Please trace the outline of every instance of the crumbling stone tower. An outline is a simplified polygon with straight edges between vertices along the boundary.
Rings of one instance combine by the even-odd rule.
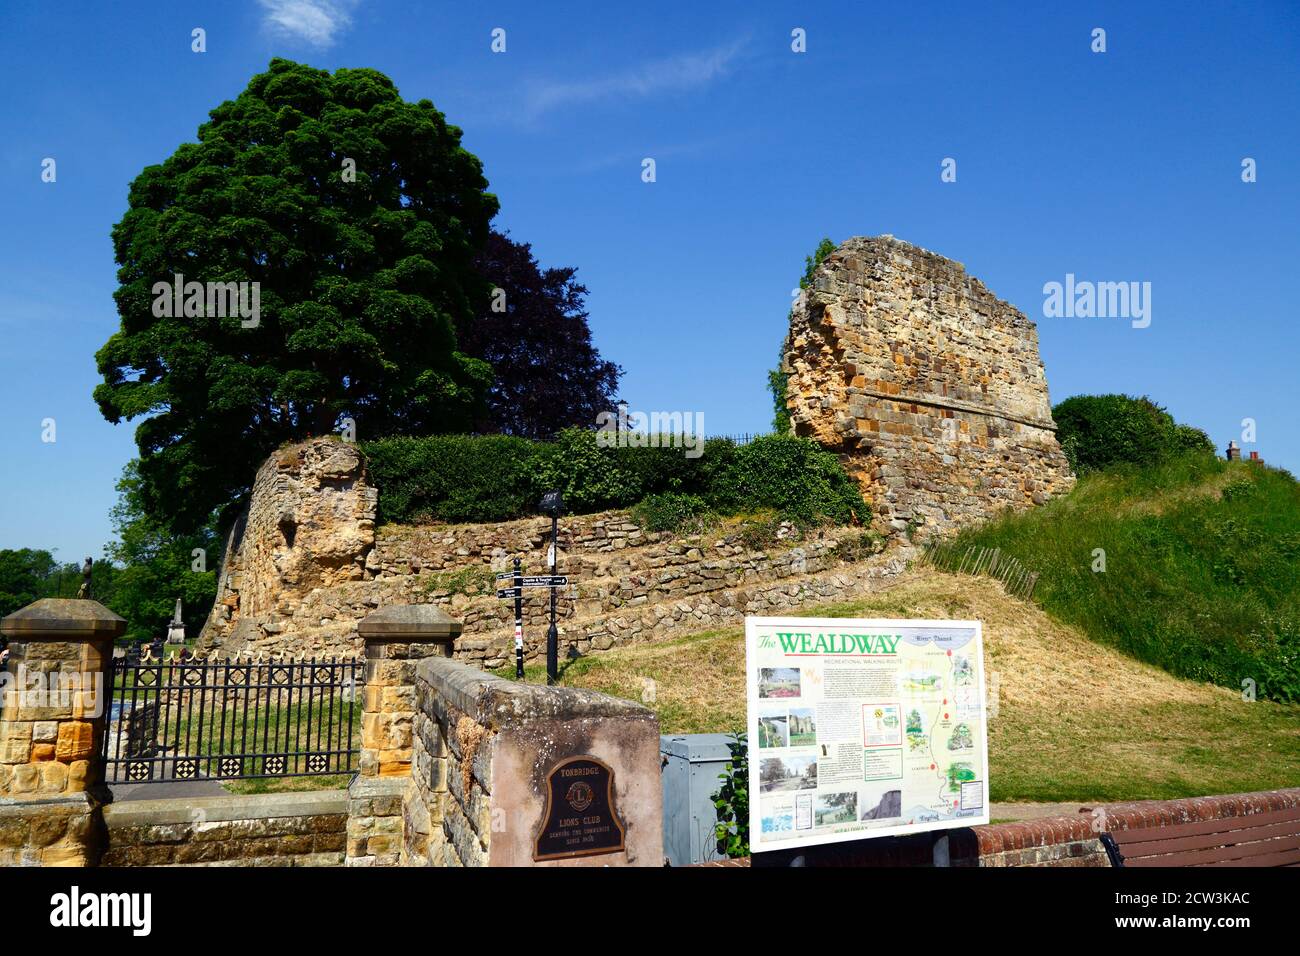
[[[793,308],[782,366],[788,377],[787,404],[795,431],[838,453],[872,504],[880,526],[900,530],[913,523],[942,534],[1007,507],[1024,508],[1070,489],[1075,481],[1057,441],[1034,322],[965,273],[963,265],[886,235],[848,239],[821,265]]]

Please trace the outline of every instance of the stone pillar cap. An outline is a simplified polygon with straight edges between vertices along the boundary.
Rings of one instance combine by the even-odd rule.
[[[0,632],[11,640],[63,640],[70,637],[117,637],[125,632],[127,621],[93,599],[76,599],[44,598],[4,617],[0,622]]]
[[[462,622],[455,620],[440,608],[431,604],[413,605],[391,605],[372,612],[358,623],[358,634],[365,639],[402,639],[412,643],[424,641],[449,641],[460,635],[463,629]]]

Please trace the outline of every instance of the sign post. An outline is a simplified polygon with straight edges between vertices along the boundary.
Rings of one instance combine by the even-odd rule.
[[[515,618],[514,640],[516,655],[516,680],[522,680],[524,676],[523,654],[522,607],[522,582],[521,559],[516,557],[513,563],[514,567],[513,584],[516,592],[514,600]]]
[[[746,622],[750,812],[750,846],[755,866],[790,856],[767,851],[794,851],[807,862],[815,857],[806,849],[819,845],[934,831],[938,839],[949,829],[989,823],[986,705],[981,621],[959,621],[747,617]],[[935,846],[936,859],[944,855],[944,841]]]
[[[515,634],[516,679],[522,680],[524,675],[522,599],[525,588],[549,588],[551,592],[551,632],[548,636],[548,642],[555,638],[555,589],[568,585],[568,576],[550,575],[522,576],[521,559],[516,557],[513,562],[515,570],[496,574],[497,582],[508,581],[510,586],[496,588],[497,599],[513,599],[515,615]],[[548,650],[548,683],[555,683],[551,671],[554,656],[550,651],[555,647],[553,642]]]
[[[552,524],[550,549],[548,554],[550,575],[554,580],[556,576],[558,553],[558,518],[564,511],[564,502],[560,491],[556,490],[546,493],[541,500],[539,507],[543,514],[550,516]],[[552,583],[550,593],[550,619],[547,636],[547,684],[552,685],[558,681],[558,631],[556,623],[556,596],[555,587]]]

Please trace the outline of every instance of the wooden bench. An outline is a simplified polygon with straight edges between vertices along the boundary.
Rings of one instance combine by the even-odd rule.
[[[1300,806],[1288,809],[1184,824],[1141,827],[1103,833],[1100,838],[1114,867],[1174,867],[1197,866],[1240,867],[1300,867]]]

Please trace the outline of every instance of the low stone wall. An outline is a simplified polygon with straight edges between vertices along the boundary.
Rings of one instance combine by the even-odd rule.
[[[514,555],[539,554],[550,541],[550,518],[537,517],[495,523],[436,526],[385,526],[377,532],[375,549],[367,559],[366,568],[377,577],[456,568],[468,563],[503,564]],[[565,555],[571,557],[609,555],[627,548],[673,540],[669,533],[645,531],[626,512],[614,511],[586,515],[566,516],[561,523],[561,546]]]
[[[417,666],[414,754],[411,781],[404,798],[401,864],[421,866],[529,866],[574,865],[659,866],[663,863],[658,721],[651,711],[639,705],[594,692],[509,682],[455,661],[428,658]],[[614,811],[623,828],[625,848],[617,852],[535,861],[534,850],[547,804],[548,774],[569,757],[602,762],[612,774]]]
[[[343,864],[348,814],[348,794],[341,790],[312,792],[129,801],[107,806],[102,810],[108,842],[99,864],[103,866],[338,866]]]
[[[753,542],[737,527],[684,538],[645,531],[623,511],[565,518],[561,525],[561,570],[573,583],[562,591],[558,606],[561,652],[582,654],[734,622],[749,614],[776,612],[807,600],[842,600],[865,588],[866,579],[898,573],[913,550],[902,543],[866,562],[884,543],[865,539],[860,527],[825,528],[801,536],[792,526],[779,527],[776,541]],[[465,625],[454,655],[492,669],[513,660],[513,603],[495,598],[493,572],[509,570],[512,555],[525,556],[524,574],[540,574],[549,528],[548,519],[523,519],[491,525],[392,527],[382,529],[366,561],[364,576],[298,592],[286,588],[275,611],[242,617],[235,626],[205,630],[204,648],[228,653],[303,653],[314,656],[355,653],[360,646],[356,623],[377,608],[403,604],[436,604]],[[543,655],[548,609],[545,590],[530,591],[523,604],[526,658]]]
[[[1100,805],[1080,810],[1079,814],[949,830],[948,856],[951,866],[970,867],[1066,866],[1109,867],[1111,863],[1099,838],[1102,833],[1231,818],[1300,807],[1300,787],[1280,790],[1161,801],[1143,801]],[[933,835],[920,835],[811,848],[809,861],[824,866],[934,866]],[[781,862],[798,851],[776,851],[771,860]],[[728,865],[746,865],[747,860],[723,861]]]
[[[34,802],[18,803],[0,799],[0,867],[15,866],[94,866],[102,845],[102,836],[96,803],[89,794],[80,794]]]

